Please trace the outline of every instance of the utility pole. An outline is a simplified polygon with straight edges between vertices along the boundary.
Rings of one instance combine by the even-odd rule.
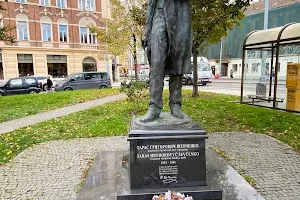
[[[110,68],[109,63],[108,48],[108,44],[106,40],[106,58],[107,72],[110,78]],[[107,20],[106,21],[106,37],[108,35]]]
[[[269,73],[267,70],[267,62],[268,52],[266,51],[262,51],[262,55],[261,76],[265,76],[264,75]],[[264,30],[267,30],[268,28],[269,5],[269,0],[265,0],[265,4],[264,19]],[[272,82],[270,82],[269,91],[269,96],[271,96]],[[269,65],[270,66],[269,69],[271,72],[270,71],[270,77],[272,73],[272,70],[273,66]],[[268,90],[265,87],[266,91]],[[266,95],[268,94],[264,94],[262,95]]]
[[[221,42],[220,55],[220,79],[222,76],[222,51],[223,47],[222,43],[222,39],[221,37]]]
[[[265,5],[264,20],[264,30],[268,29],[268,21],[269,7],[269,0],[265,0]]]

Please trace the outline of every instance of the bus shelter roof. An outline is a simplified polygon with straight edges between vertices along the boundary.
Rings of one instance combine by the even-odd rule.
[[[291,23],[284,26],[265,30],[253,31],[246,36],[244,43],[244,48],[251,49],[265,49],[272,48],[277,45],[283,44],[300,43],[300,23]]]

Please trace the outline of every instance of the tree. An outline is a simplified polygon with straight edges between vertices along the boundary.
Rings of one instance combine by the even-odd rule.
[[[115,57],[123,54],[128,48],[133,55],[135,68],[135,76],[136,80],[138,79],[137,66],[137,50],[138,38],[142,38],[143,31],[144,29],[146,16],[145,1],[139,0],[111,0],[111,18],[107,19],[102,19],[102,22],[108,27],[105,29],[97,27],[92,27],[91,30],[97,33],[97,38],[101,41],[107,44],[108,52]]]
[[[245,17],[244,12],[247,7],[250,3],[250,0],[234,0],[236,1],[228,0],[191,0],[192,19],[193,35],[193,78],[194,76],[193,85],[193,92],[192,96],[198,96],[198,84],[197,61],[197,57],[200,52],[208,45],[216,43],[220,41],[222,37],[227,36],[227,31],[233,29],[234,26],[239,24],[239,21]]]
[[[15,28],[16,27],[10,26],[2,26],[4,27],[0,27],[0,41],[2,41],[6,43],[11,43],[15,42],[15,38],[13,36],[9,36],[11,35],[7,33]],[[0,11],[6,10],[5,9],[5,8],[2,4],[4,3],[2,2],[1,1],[0,7]],[[6,3],[9,0],[5,0]],[[1,18],[0,20],[2,20]]]

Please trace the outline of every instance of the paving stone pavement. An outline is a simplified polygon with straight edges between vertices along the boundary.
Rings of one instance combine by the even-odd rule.
[[[21,153],[10,163],[4,166],[0,167],[0,200],[21,200],[36,199],[41,200],[46,199],[57,200],[55,199],[71,200],[75,199],[82,175],[87,166],[88,161],[95,156],[98,151],[126,151],[129,147],[125,137],[118,137],[98,138],[63,140],[51,141],[29,148]],[[224,150],[230,157],[235,158],[230,163],[238,170],[255,179],[257,184],[257,191],[268,200],[299,200],[300,194],[300,155],[292,150],[290,147],[272,138],[261,134],[237,133],[215,133],[209,135],[208,146],[213,146]]]
[[[128,145],[125,137],[111,137],[109,138],[92,138],[88,139],[60,140],[44,143],[28,149],[19,155],[10,163],[4,166],[0,167],[0,200],[27,200],[31,199],[46,200],[62,200],[75,199],[77,190],[80,183],[83,172],[87,167],[88,161],[95,156],[96,152],[103,150],[110,151],[122,151],[127,150]]]
[[[0,124],[0,134],[1,134],[13,131],[17,129],[32,125],[49,120],[55,118],[67,115],[72,113],[77,112],[93,107],[105,104],[110,102],[119,100],[124,98],[127,96],[124,94],[118,94],[120,95],[115,95],[102,98],[82,103],[79,103],[74,105],[61,108],[54,110],[41,113],[34,115],[21,118],[1,123]]]
[[[256,190],[264,197],[269,200],[300,200],[300,154],[296,152],[289,146],[271,137],[262,134],[240,133],[217,133],[209,135],[209,145],[216,147],[222,150],[234,160],[229,162],[236,170],[256,180]]]

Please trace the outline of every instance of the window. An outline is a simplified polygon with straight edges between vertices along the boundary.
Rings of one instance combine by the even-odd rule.
[[[84,74],[75,74],[73,78],[75,81],[84,80]]]
[[[57,0],[57,7],[64,8],[66,8],[66,0]]]
[[[50,0],[41,0],[40,4],[43,6],[49,6],[50,4]]]
[[[95,10],[95,4],[94,0],[86,0],[86,10],[93,11]]]
[[[89,33],[89,43],[92,44],[96,44],[96,34],[94,33]]]
[[[99,76],[99,78],[104,79],[108,79],[108,74],[106,73],[100,73]]]
[[[237,64],[233,64],[232,68],[235,73],[237,70]]]
[[[80,27],[80,37],[81,43],[90,44],[96,44],[96,34],[94,33],[90,33],[90,30],[88,28],[84,27]]]
[[[98,78],[98,74],[94,73],[89,73],[85,74],[84,78],[85,76],[85,80],[93,80]]]
[[[85,9],[85,0],[79,0],[78,3],[78,8],[81,9]]]
[[[31,78],[32,79],[26,79],[24,80],[27,84],[32,85],[36,84],[38,82],[36,80]]]
[[[26,3],[28,1],[26,0],[16,0],[16,2],[22,3]]]
[[[84,27],[80,27],[80,33],[81,43],[88,43],[88,29]]]
[[[18,36],[18,40],[28,40],[28,31],[27,22],[23,21],[19,21],[17,22]]]
[[[51,24],[42,23],[42,37],[43,41],[52,41],[51,30]]]
[[[67,42],[67,25],[59,25],[59,36],[60,42]]]
[[[95,0],[78,0],[78,8],[84,10],[95,11]]]
[[[13,79],[15,80],[11,80],[8,84],[8,87],[13,88],[22,87],[22,79]]]
[[[84,73],[85,80],[89,80],[100,79],[108,79],[108,74],[106,73],[86,73],[85,75]]]

